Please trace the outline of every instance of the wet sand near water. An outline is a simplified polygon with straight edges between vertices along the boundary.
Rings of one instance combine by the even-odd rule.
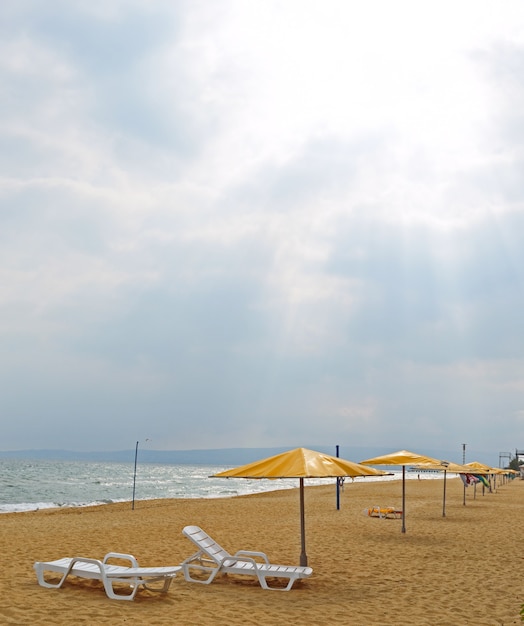
[[[185,525],[199,525],[231,552],[241,549],[265,551],[273,563],[298,564],[300,549],[299,491],[295,489],[232,498],[138,501],[132,511],[130,503],[0,515],[1,590],[0,624],[55,624],[242,625],[337,624],[348,626],[396,625],[401,626],[504,626],[521,624],[519,613],[523,598],[524,481],[519,479],[499,486],[493,494],[469,487],[464,507],[462,482],[457,478],[447,479],[446,516],[442,517],[443,480],[408,480],[406,486],[406,534],[401,534],[401,520],[370,518],[362,511],[373,506],[401,506],[401,481],[352,483],[347,479],[337,511],[335,484],[307,487],[305,492],[307,553],[313,576],[295,584],[290,592],[263,591],[254,577],[218,576],[210,586],[188,583],[179,574],[166,595],[140,590],[133,602],[108,600],[100,582],[70,578],[60,590],[48,589],[38,586],[32,563],[68,556],[102,557],[110,551],[134,554],[142,566],[176,565],[196,550],[181,532]]]

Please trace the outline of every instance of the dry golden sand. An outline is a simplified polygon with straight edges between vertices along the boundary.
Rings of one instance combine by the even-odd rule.
[[[100,582],[70,578],[60,590],[38,587],[32,562],[77,555],[101,558],[109,551],[132,553],[145,566],[178,564],[194,550],[181,531],[186,524],[200,525],[228,549],[265,550],[273,563],[297,564],[300,550],[298,489],[219,500],[163,500],[139,502],[133,512],[129,503],[77,509],[65,509],[1,515],[1,587],[0,624],[114,624],[249,625],[310,624],[429,626],[501,625],[520,624],[519,611],[524,598],[522,591],[524,508],[524,481],[518,480],[499,486],[495,493],[468,490],[465,507],[461,479],[447,479],[446,517],[442,516],[443,480],[407,481],[406,534],[401,534],[401,521],[370,518],[362,510],[372,505],[400,505],[401,481],[346,483],[337,512],[334,485],[306,488],[307,554],[314,573],[307,581],[298,581],[290,592],[263,591],[252,578],[217,577],[211,585],[187,584],[181,575],[175,579],[167,596],[140,590],[133,603],[107,599]]]

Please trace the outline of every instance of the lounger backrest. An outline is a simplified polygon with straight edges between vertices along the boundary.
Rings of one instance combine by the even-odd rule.
[[[224,559],[232,558],[230,553],[228,552],[212,539],[207,533],[197,526],[186,526],[183,530],[183,534],[196,544],[195,545],[211,559],[215,561],[218,564],[222,563]]]

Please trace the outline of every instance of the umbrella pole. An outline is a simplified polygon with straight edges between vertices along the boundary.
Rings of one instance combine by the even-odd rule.
[[[336,509],[340,511],[340,478],[336,476]],[[336,445],[336,456],[338,459],[339,455],[339,445]]]
[[[406,532],[405,521],[405,469],[406,465],[402,465],[402,528],[401,532],[404,533]]]
[[[305,518],[304,495],[304,479],[300,477],[300,512],[301,534],[301,543],[300,566],[307,566],[307,558],[305,544]]]
[[[447,472],[448,471],[444,470],[444,477],[443,496],[443,511],[442,516],[445,517],[446,515],[445,511],[446,495],[446,478]]]

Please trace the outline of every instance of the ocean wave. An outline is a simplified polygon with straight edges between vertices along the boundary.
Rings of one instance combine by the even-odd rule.
[[[0,513],[22,512],[53,508],[82,507],[119,502],[143,501],[153,499],[190,498],[223,498],[298,487],[297,479],[259,480],[211,478],[214,474],[226,468],[219,466],[164,465],[144,464],[139,466],[135,476],[133,465],[118,463],[33,461],[29,463],[18,460],[0,460],[0,503]],[[366,478],[346,479],[346,486],[352,482],[398,480],[402,473],[397,469],[389,476]],[[332,479],[306,479],[306,486],[327,484],[336,480]],[[424,472],[423,479],[434,479],[443,477],[441,473],[431,474]],[[406,479],[417,479],[419,472],[406,472]]]

